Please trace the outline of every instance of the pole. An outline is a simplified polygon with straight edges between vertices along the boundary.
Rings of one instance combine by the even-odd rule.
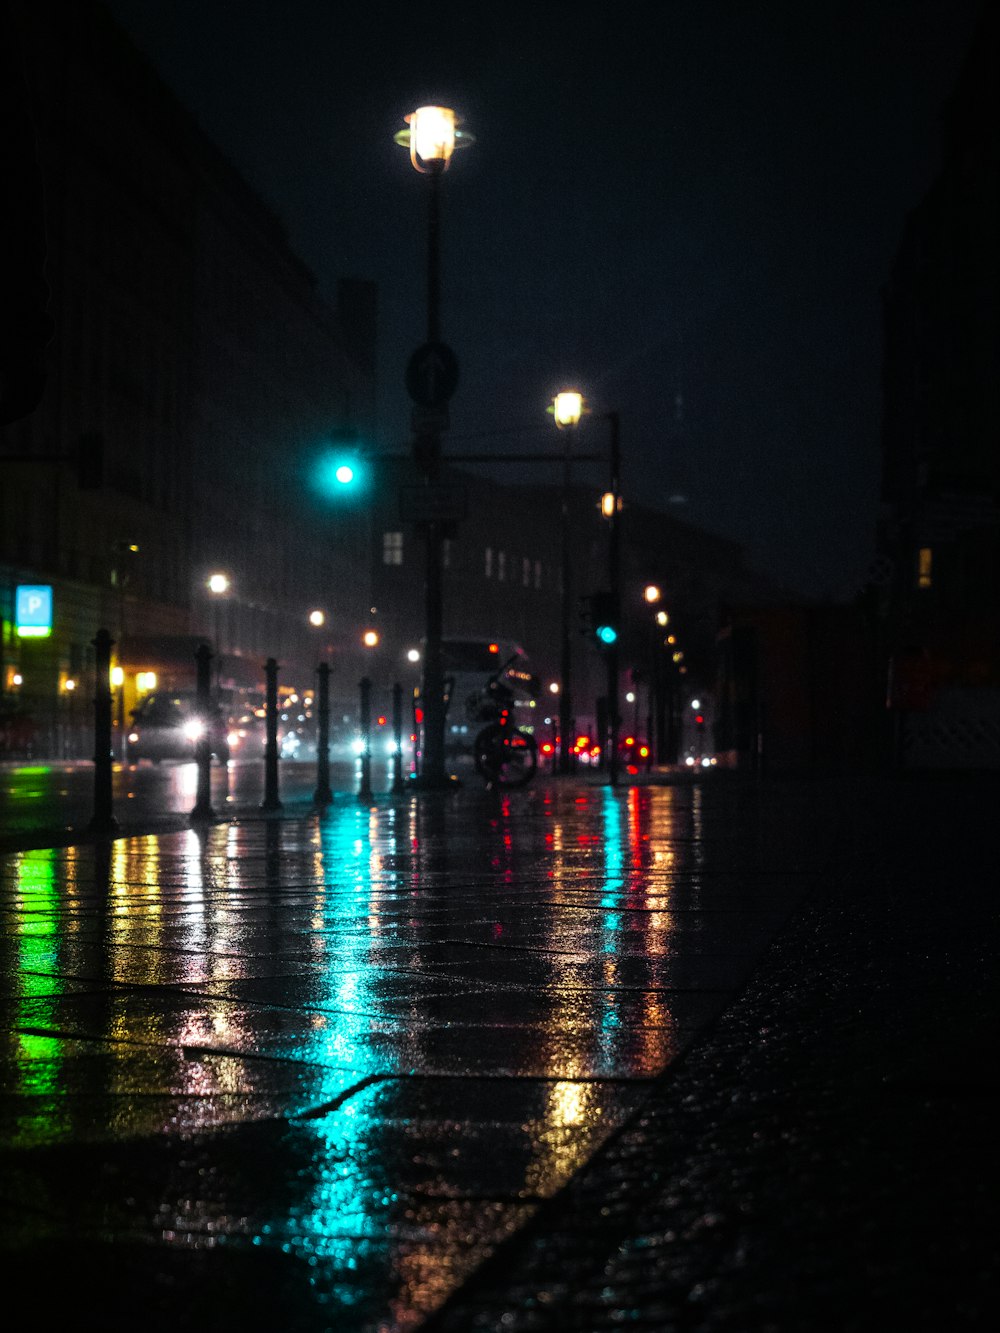
[[[205,643],[199,645],[195,652],[197,713],[204,725],[196,744],[197,784],[196,803],[190,814],[191,821],[211,820],[215,817],[210,798],[210,780],[211,746],[210,723],[212,714],[211,671],[212,651]]]
[[[125,636],[125,594],[124,577],[121,570],[121,561],[119,561],[118,577],[119,583],[119,662],[122,678],[117,690],[116,705],[116,722],[118,730],[118,744],[120,761],[124,766],[127,761],[127,737],[125,721],[125,686],[123,656]]]
[[[569,492],[571,472],[571,457],[574,428],[566,426],[564,433],[565,437],[561,507],[561,620],[560,631],[559,772],[566,775],[572,771],[571,753],[573,722],[572,693],[572,660],[570,627],[571,581],[569,506]]]
[[[608,415],[611,427],[610,454],[610,492],[613,500],[609,520],[608,547],[608,569],[612,624],[620,636],[621,628],[621,561],[620,466],[619,414],[611,411]],[[606,659],[607,673],[607,707],[609,732],[608,784],[614,787],[618,779],[620,718],[619,707],[619,642],[617,638],[608,646]]]
[[[393,794],[400,794],[405,788],[402,763],[403,729],[402,686],[397,682],[392,688],[392,719],[394,748],[393,753],[393,777],[391,789]]]
[[[425,526],[426,558],[425,585],[425,644],[422,687],[424,718],[423,755],[418,785],[428,789],[441,789],[451,785],[445,766],[445,722],[444,677],[442,654],[443,624],[443,530],[440,522],[430,521]],[[440,342],[440,169],[428,172],[427,283],[427,344]],[[439,479],[441,446],[440,431],[421,431],[417,454],[430,485]]]
[[[275,658],[267,658],[265,665],[266,690],[265,709],[265,725],[266,731],[265,754],[265,789],[260,809],[267,812],[279,811],[283,808],[278,793],[278,742],[277,738],[278,718],[277,678],[278,664]]]
[[[317,692],[317,715],[318,719],[317,740],[317,782],[313,797],[314,805],[324,805],[332,803],[332,794],[329,778],[329,684],[330,668],[328,664],[322,662],[317,668],[318,687]]]
[[[94,701],[95,717],[94,786],[94,809],[89,825],[90,832],[103,835],[114,833],[119,826],[113,812],[112,781],[112,736],[110,670],[112,640],[109,631],[103,628],[98,630],[94,640],[96,683]]]
[[[366,803],[371,801],[373,797],[371,781],[371,692],[372,684],[370,678],[364,676],[360,682],[360,711],[359,720],[362,748],[360,759],[360,778],[358,796],[359,801]]]

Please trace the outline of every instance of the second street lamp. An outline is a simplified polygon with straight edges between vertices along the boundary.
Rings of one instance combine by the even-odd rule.
[[[583,411],[583,397],[577,390],[565,390],[556,394],[552,404],[552,410],[556,426],[565,433],[561,503],[560,545],[561,585],[560,658],[559,733],[558,771],[563,774],[571,773],[573,766],[572,748],[574,725],[572,686],[572,658],[570,624],[571,590],[572,579],[569,512],[572,448],[574,435]]]
[[[607,734],[600,737],[602,753],[606,755],[609,784],[616,785],[619,767],[619,648],[621,605],[621,522],[620,429],[618,412],[611,411],[600,415],[611,427],[609,451],[609,490],[602,495],[601,511],[608,524],[608,583],[604,604],[610,633],[602,637],[607,674],[606,694]],[[572,767],[571,734],[573,723],[571,685],[572,663],[569,626],[571,567],[569,523],[569,499],[571,442],[582,415],[588,411],[582,395],[575,390],[558,393],[549,409],[558,427],[568,433],[563,457],[562,540],[562,584],[560,733],[559,772],[570,772]]]
[[[472,143],[472,137],[458,128],[459,121],[452,109],[439,106],[422,106],[405,117],[408,128],[397,133],[394,141],[408,149],[412,165],[428,182],[427,265],[427,310],[426,343],[411,356],[405,381],[413,403],[414,458],[424,475],[426,490],[431,493],[440,481],[441,434],[448,424],[447,403],[457,383],[458,366],[452,350],[440,341],[440,255],[439,236],[440,180],[448,168],[455,149]],[[424,718],[424,747],[418,783],[430,789],[448,786],[450,781],[445,768],[445,684],[442,651],[443,625],[443,545],[446,520],[437,513],[433,495],[428,494],[423,523],[426,543],[425,626],[422,691]]]

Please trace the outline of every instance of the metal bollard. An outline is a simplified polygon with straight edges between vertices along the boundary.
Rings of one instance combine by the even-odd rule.
[[[283,808],[278,793],[278,742],[277,738],[278,714],[277,680],[278,664],[274,658],[268,658],[265,664],[266,690],[265,717],[266,736],[265,753],[265,785],[264,796],[260,808],[264,811],[278,811]]]
[[[391,789],[393,794],[398,794],[404,790],[405,785],[403,777],[402,758],[402,742],[403,732],[402,709],[402,685],[395,683],[392,690],[392,719],[394,748],[393,755],[393,777]]]
[[[117,831],[118,824],[113,812],[112,779],[112,700],[110,680],[110,664],[113,641],[108,630],[101,628],[92,642],[95,649],[96,683],[94,702],[95,717],[94,782],[94,809],[88,828],[92,833],[107,834]]]
[[[324,663],[317,667],[318,686],[317,693],[317,782],[313,797],[314,805],[330,804],[333,798],[329,778],[329,686],[330,666]]]
[[[211,746],[210,724],[212,705],[211,672],[212,651],[207,644],[200,644],[195,653],[197,711],[204,724],[203,730],[196,743],[197,784],[196,803],[190,814],[191,820],[211,820],[216,817],[211,805],[210,786]]]
[[[373,794],[371,784],[371,680],[365,676],[360,682],[360,713],[359,718],[362,747],[360,759],[360,780],[358,796],[361,801],[371,801]]]

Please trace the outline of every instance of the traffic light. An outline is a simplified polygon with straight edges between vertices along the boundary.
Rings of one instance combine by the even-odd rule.
[[[369,465],[362,451],[362,442],[356,432],[346,429],[331,431],[325,444],[313,461],[313,486],[324,498],[345,501],[355,497],[369,485],[368,471]]]
[[[97,490],[102,488],[104,483],[104,438],[102,434],[95,432],[81,435],[78,444],[76,459],[77,465],[77,482],[80,490]]]
[[[606,591],[600,591],[591,596],[593,634],[600,648],[608,648],[615,644],[619,638],[618,620],[612,594]]]

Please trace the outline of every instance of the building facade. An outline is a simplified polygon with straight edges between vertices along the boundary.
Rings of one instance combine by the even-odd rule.
[[[931,188],[909,216],[884,295],[885,333],[880,615],[887,701],[892,715],[895,762],[907,767],[1000,767],[1000,150],[993,126],[1000,111],[998,13],[995,6],[985,6],[977,35],[945,111],[943,165]]]
[[[133,706],[138,681],[192,676],[192,642],[211,642],[224,685],[261,685],[263,660],[273,655],[294,684],[315,667],[317,655],[345,641],[370,594],[357,577],[366,531],[358,517],[332,511],[310,486],[309,465],[328,436],[367,430],[373,409],[373,289],[346,283],[339,311],[320,301],[311,275],[290,251],[279,223],[182,110],[99,4],[40,0],[17,10],[45,201],[48,282],[55,333],[49,349],[47,387],[38,409],[0,431],[0,598],[4,710],[31,718],[39,754],[87,753],[95,631],[109,629],[123,676],[120,703]],[[22,637],[16,621],[16,588],[51,587],[54,618],[49,638]],[[216,597],[206,586],[212,572],[224,573],[228,589]],[[319,607],[325,612],[322,643],[306,616]]]

